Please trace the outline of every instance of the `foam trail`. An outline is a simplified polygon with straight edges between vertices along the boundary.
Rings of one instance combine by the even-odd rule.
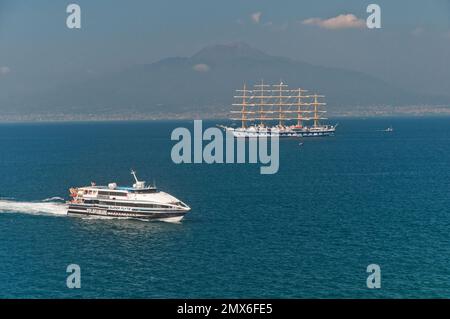
[[[57,216],[67,215],[67,205],[63,203],[45,202],[22,202],[7,200],[0,200],[0,213],[2,212],[21,213],[38,215],[42,214],[47,215],[59,215]]]
[[[65,201],[65,199],[61,197],[55,196],[57,197],[52,197],[44,199],[43,202],[59,201]]]

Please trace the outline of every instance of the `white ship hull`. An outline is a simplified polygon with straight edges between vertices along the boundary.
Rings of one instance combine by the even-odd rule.
[[[178,222],[182,220],[187,211],[179,210],[168,211],[156,210],[144,210],[130,209],[118,206],[113,207],[70,203],[69,202],[68,215],[77,216],[89,216],[98,217],[131,219],[152,220],[157,220],[174,222]]]
[[[190,209],[190,207],[173,196],[159,190],[153,186],[146,187],[144,181],[139,181],[136,176],[134,171],[131,172],[134,177],[136,182],[132,187],[118,187],[116,183],[111,183],[106,186],[95,186],[95,182],[90,186],[70,189],[72,200],[68,202],[68,215],[101,217],[108,218],[118,218],[148,220],[159,220],[173,222],[179,222]]]
[[[327,126],[307,127],[303,127],[301,128],[293,126],[279,127],[264,127],[252,126],[245,128],[241,128],[223,127],[226,131],[232,133],[234,137],[241,138],[273,137],[314,137],[329,136],[334,135],[337,126],[325,125]]]

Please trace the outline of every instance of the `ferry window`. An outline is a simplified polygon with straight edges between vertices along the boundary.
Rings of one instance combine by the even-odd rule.
[[[117,192],[103,191],[99,191],[98,193],[99,195],[114,196],[126,196],[126,193],[122,192]]]
[[[109,195],[112,196],[126,196],[126,193],[114,192],[109,192]]]
[[[144,189],[142,190],[133,190],[134,193],[138,194],[142,194],[155,193],[159,191],[156,189]]]

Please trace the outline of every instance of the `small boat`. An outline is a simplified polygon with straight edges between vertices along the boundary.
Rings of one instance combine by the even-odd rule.
[[[383,131],[386,132],[393,132],[394,130],[392,126],[391,126],[387,128]]]
[[[134,176],[135,182],[132,187],[121,187],[114,183],[109,183],[108,186],[96,186],[95,182],[88,186],[69,189],[72,200],[68,202],[68,215],[109,217],[118,218],[131,218],[149,220],[159,220],[164,221],[179,222],[190,209],[190,207],[170,194],[161,191],[154,186],[146,186],[144,181],[139,181],[135,173],[132,169],[131,174]]]

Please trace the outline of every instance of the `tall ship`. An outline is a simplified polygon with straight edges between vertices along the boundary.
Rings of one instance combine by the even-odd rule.
[[[132,169],[131,174],[133,175],[135,182],[132,187],[121,187],[114,183],[110,183],[106,186],[98,186],[93,183],[89,186],[69,189],[72,199],[68,203],[68,215],[95,216],[123,218],[132,218],[150,220],[158,220],[175,222],[179,222],[190,209],[190,207],[170,194],[161,191],[154,186],[146,186],[144,181],[139,181],[135,173]]]
[[[285,137],[313,137],[334,135],[337,125],[330,125],[322,124],[322,120],[328,120],[324,116],[326,112],[324,109],[325,103],[320,100],[325,96],[316,94],[304,94],[309,91],[300,88],[294,89],[290,89],[287,84],[280,81],[280,83],[271,85],[262,81],[249,90],[245,83],[242,89],[237,89],[234,98],[238,100],[232,104],[233,108],[230,112],[235,116],[230,119],[240,122],[241,126],[237,127],[219,126],[236,137],[268,137],[272,136]]]

